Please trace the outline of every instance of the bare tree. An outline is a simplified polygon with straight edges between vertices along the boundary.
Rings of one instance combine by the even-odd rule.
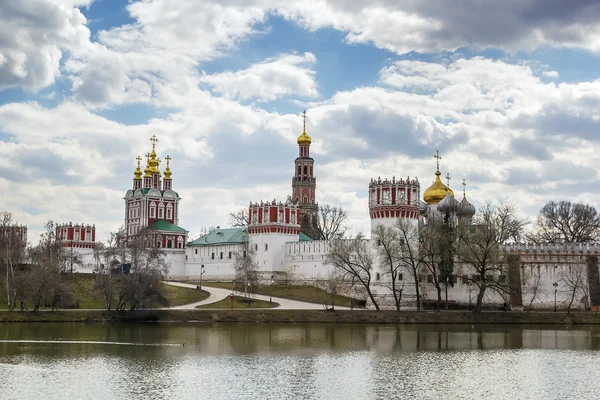
[[[325,258],[325,264],[332,265],[341,275],[344,280],[359,283],[366,291],[376,310],[381,310],[374,296],[371,285],[372,284],[374,261],[373,253],[368,242],[360,232],[355,238],[349,239],[333,239],[330,244],[330,249]]]
[[[142,308],[148,308],[158,306],[167,306],[168,303],[162,282],[166,275],[168,268],[164,260],[164,252],[159,248],[155,247],[156,241],[152,232],[147,234],[139,234],[129,241],[128,247],[124,249],[124,257],[123,262],[130,263],[130,274],[123,275],[119,278],[121,283],[116,310],[123,310],[129,305],[129,310],[136,310]]]
[[[327,205],[319,206],[317,217],[317,229],[320,240],[330,240],[344,237],[347,230],[346,224],[347,212],[340,207]]]
[[[474,219],[474,226],[459,226],[457,230],[458,240],[457,256],[459,261],[472,268],[475,274],[469,278],[475,285],[479,289],[475,311],[480,313],[483,300],[487,290],[495,291],[504,297],[510,290],[506,277],[506,261],[500,249],[501,245],[521,236],[525,222],[515,216],[514,208],[510,205],[502,204],[495,206],[488,203],[484,205]]]
[[[580,203],[572,203],[568,201],[562,201],[558,202],[550,201],[541,209],[534,228],[534,232],[527,237],[533,241],[538,243],[542,242],[561,243],[576,243],[596,240],[600,232],[600,216],[594,207]]]
[[[425,268],[436,290],[436,309],[440,311],[442,300],[442,287],[444,284],[444,279],[448,278],[447,273],[442,272],[443,265],[442,264],[441,249],[444,242],[448,239],[443,237],[443,227],[444,223],[439,220],[435,219],[430,221],[427,225],[421,228],[419,240],[420,244],[419,246],[420,262]]]
[[[18,279],[15,270],[15,266],[23,262],[25,256],[26,244],[26,237],[23,236],[25,228],[19,225],[14,221],[11,213],[3,211],[0,215],[0,262],[5,265],[6,273],[6,291],[8,308],[12,311],[16,305],[17,293],[16,280]]]
[[[58,291],[61,284],[60,273],[65,270],[68,260],[68,256],[61,242],[56,235],[55,224],[50,220],[46,225],[46,230],[41,236],[39,243],[35,246],[29,249],[29,257],[33,265],[28,273],[28,277],[30,284],[31,294],[34,305],[33,311],[37,311],[47,297],[52,293],[51,297],[53,306],[61,298],[53,294]]]
[[[249,222],[249,212],[247,208],[243,208],[245,209],[240,209],[239,211],[231,212],[229,215],[229,223],[231,227],[244,227],[248,226]]]
[[[325,279],[318,279],[316,282],[316,286],[324,291],[324,294],[321,300],[325,309],[330,310],[335,310],[335,297],[341,290],[344,284],[344,281],[339,271],[335,269],[331,269],[328,273]],[[330,309],[329,304],[332,304]]]
[[[584,271],[584,267],[581,265],[572,265],[568,267],[568,270],[561,270],[561,279],[568,293],[569,297],[569,303],[567,309],[569,314],[573,303],[575,299],[578,295],[585,294],[585,289],[586,279]]]
[[[405,282],[398,279],[404,270],[404,248],[406,244],[404,237],[405,234],[409,234],[409,227],[402,224],[402,228],[407,228],[402,232],[391,227],[386,227],[381,224],[376,226],[373,232],[373,236],[377,245],[377,252],[380,269],[382,270],[382,285],[388,288],[393,294],[396,310],[400,310],[403,290]],[[405,221],[398,221],[399,225]],[[417,233],[417,241],[418,239],[418,231]]]
[[[542,274],[539,266],[533,269],[530,276],[525,278],[526,292],[530,294],[531,296],[528,307],[528,311],[532,309],[532,306],[536,299],[537,299],[547,293],[542,284]]]
[[[247,242],[243,244],[241,252],[235,254],[235,258],[233,266],[235,273],[235,278],[236,282],[243,284],[247,296],[248,287],[256,288],[258,281],[258,266],[255,260],[255,253],[250,242]]]

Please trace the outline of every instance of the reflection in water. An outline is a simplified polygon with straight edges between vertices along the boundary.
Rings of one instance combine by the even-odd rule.
[[[138,397],[161,398],[307,398],[328,399],[465,397],[472,398],[595,398],[600,389],[600,373],[594,367],[600,360],[600,326],[568,327],[439,325],[267,324],[23,324],[0,324],[0,392],[3,398],[123,398]]]

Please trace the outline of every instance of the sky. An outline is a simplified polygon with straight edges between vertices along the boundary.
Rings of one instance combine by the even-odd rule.
[[[451,0],[309,0],[25,0],[0,2],[0,210],[10,211],[18,222],[29,226],[29,242],[36,242],[46,221],[96,224],[98,241],[104,241],[124,223],[124,193],[131,187],[136,156],[149,152],[151,135],[158,136],[158,157],[172,156],[173,187],[181,196],[179,225],[188,230],[191,240],[210,226],[228,226],[228,214],[259,200],[285,199],[290,194],[297,137],[302,131],[302,110],[307,110],[307,131],[313,140],[318,203],[340,206],[347,210],[352,233],[369,231],[367,188],[371,177],[419,177],[422,194],[434,179],[436,150],[440,149],[442,174],[451,174],[450,186],[459,194],[465,178],[468,198],[477,206],[487,201],[513,203],[520,215],[533,222],[546,201],[570,200],[598,206],[600,151],[600,2],[594,0]]]

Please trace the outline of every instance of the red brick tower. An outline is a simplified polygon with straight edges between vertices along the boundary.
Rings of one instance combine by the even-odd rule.
[[[317,227],[317,220],[318,204],[315,199],[316,197],[316,179],[314,173],[314,159],[310,157],[310,147],[312,140],[306,133],[306,111],[303,111],[304,126],[302,134],[298,137],[297,142],[299,146],[299,155],[295,160],[295,174],[292,180],[292,200],[298,205],[300,218],[301,231],[311,238],[316,240],[320,239]]]

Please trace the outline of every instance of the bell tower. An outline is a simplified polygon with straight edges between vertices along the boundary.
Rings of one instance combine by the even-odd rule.
[[[310,147],[312,140],[306,133],[306,110],[303,113],[303,132],[297,139],[299,150],[299,155],[295,160],[295,172],[292,181],[292,199],[298,206],[300,219],[301,232],[313,239],[320,240],[317,227],[317,220],[318,204],[316,201],[316,179],[314,173],[314,159],[310,157]]]

